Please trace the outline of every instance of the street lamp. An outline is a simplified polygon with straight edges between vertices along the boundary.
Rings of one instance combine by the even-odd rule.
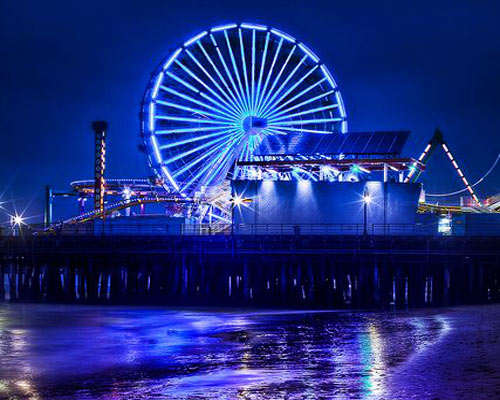
[[[13,233],[14,236],[16,236],[16,230],[18,230],[20,234],[21,232],[21,227],[24,223],[25,225],[25,220],[21,215],[15,214],[17,215],[11,216],[11,226]]]
[[[236,194],[230,199],[230,200],[232,204],[231,209],[231,234],[235,233],[234,232],[234,211],[237,206],[239,210],[241,206],[247,206],[246,203],[251,203],[253,200],[250,198],[245,198],[240,195]]]
[[[368,188],[366,185],[364,190],[363,197],[364,217],[364,230],[363,232],[364,236],[367,236],[368,232],[367,231],[367,209],[369,204],[371,203],[372,199],[369,193]]]

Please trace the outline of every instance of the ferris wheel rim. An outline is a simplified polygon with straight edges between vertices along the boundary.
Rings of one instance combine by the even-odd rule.
[[[299,115],[299,113],[289,115],[285,113],[301,108],[308,99],[285,109],[285,107],[298,99],[296,94],[290,99],[286,98],[297,86],[316,70],[320,70],[324,76],[323,80],[314,84],[311,89],[325,81],[330,84],[331,90],[321,93],[317,97],[334,96],[337,103],[328,107],[337,109],[340,115],[337,119],[341,124],[340,132],[347,133],[347,116],[344,103],[338,86],[331,73],[311,49],[294,37],[274,28],[259,24],[243,22],[220,25],[200,32],[187,40],[164,58],[155,70],[143,96],[141,118],[141,135],[148,153],[150,165],[158,178],[166,178],[165,187],[184,196],[183,189],[174,176],[178,171],[173,171],[167,166],[180,159],[182,155],[165,162],[161,151],[185,143],[187,139],[173,144],[161,145],[157,137],[161,134],[176,134],[201,132],[205,135],[192,141],[211,138],[210,131],[220,135],[222,131],[215,125],[226,126],[233,118],[240,118],[251,109],[271,123],[267,129],[270,134],[296,132],[332,133],[327,131],[313,130],[294,128],[295,125],[304,125],[309,120],[291,121],[284,121],[288,118]],[[262,93],[255,99],[245,98],[245,92],[233,59],[232,60],[238,82],[234,82],[229,73],[228,77],[235,91],[229,90],[229,81],[224,83],[228,90],[224,95],[215,96],[215,91],[200,81],[217,99],[210,99],[219,114],[220,123],[197,120],[197,123],[203,123],[209,126],[197,128],[181,128],[164,131],[155,130],[155,118],[181,122],[193,122],[185,118],[156,115],[156,105],[180,106],[158,99],[163,80],[168,76],[180,82],[181,78],[175,76],[170,70],[181,54],[185,52],[195,61],[195,57],[189,52],[189,48],[196,43],[200,44],[201,39],[216,32],[223,32],[228,41],[227,31],[238,28],[243,59],[244,48],[241,36],[242,29],[252,31],[255,45],[255,32],[267,32],[267,38],[272,34],[280,38],[280,49],[283,42],[290,42],[315,63],[314,67],[304,76],[283,94],[281,92],[287,81],[280,83],[280,90],[271,95],[286,65],[283,65],[277,78],[273,82],[270,89],[265,93],[273,72],[272,68],[262,83],[263,67],[262,63],[259,74],[259,85],[263,83]],[[243,137],[237,126],[233,126],[222,132],[232,145]],[[187,98],[195,104],[193,99],[170,88],[166,90],[176,96]],[[318,110],[314,109],[300,113],[301,115],[312,114]],[[330,120],[313,119],[314,123],[334,121]],[[179,171],[184,172],[188,169],[186,165]],[[279,54],[275,53],[273,67]],[[245,87],[248,95],[249,88],[247,81]],[[255,84],[252,80],[252,96]],[[272,105],[280,105],[276,109],[272,109]],[[189,88],[188,82],[182,82],[185,86]],[[248,79],[246,70],[243,78]],[[204,115],[211,115],[205,109]],[[287,77],[289,81],[292,77],[293,73]],[[246,67],[246,58],[242,64]],[[288,100],[284,103],[279,103],[284,99]],[[292,51],[285,62],[292,56]],[[299,69],[300,63],[293,72]],[[193,184],[196,178],[188,183]],[[223,85],[219,82],[218,89]],[[218,84],[212,79],[212,84]],[[228,49],[232,50],[228,42]],[[241,124],[245,125],[245,118]],[[188,73],[188,68],[183,68]],[[196,107],[191,107],[194,112]]]

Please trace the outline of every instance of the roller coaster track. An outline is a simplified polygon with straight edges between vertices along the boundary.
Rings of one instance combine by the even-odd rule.
[[[158,203],[175,203],[179,204],[196,203],[196,201],[190,198],[176,197],[171,196],[167,197],[159,196],[150,197],[136,198],[128,200],[122,200],[108,205],[104,208],[104,212],[92,211],[65,220],[54,225],[58,226],[71,223],[82,223],[102,218],[115,212],[124,209],[145,204]]]

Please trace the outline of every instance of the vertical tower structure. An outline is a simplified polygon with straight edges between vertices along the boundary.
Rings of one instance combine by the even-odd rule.
[[[108,128],[108,123],[105,121],[93,121],[92,125],[95,135],[94,146],[95,144],[94,177],[94,210],[104,214],[104,206],[105,184],[104,178],[106,154],[105,141]]]
[[[45,199],[44,220],[44,227],[48,227],[53,224],[52,223],[53,201],[53,193],[52,188],[48,185],[46,185],[45,190]]]

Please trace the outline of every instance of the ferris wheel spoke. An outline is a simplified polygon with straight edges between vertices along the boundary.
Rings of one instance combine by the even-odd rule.
[[[282,105],[276,108],[272,113],[270,112],[264,115],[265,118],[269,118],[278,116],[286,113],[303,106],[309,104],[326,97],[335,92],[334,90],[331,90],[301,102],[284,110],[278,112],[276,111],[280,109],[301,97],[308,91],[312,90],[318,84],[314,84],[288,101]]]
[[[246,161],[250,161],[251,157],[251,151],[250,144],[251,143],[247,142],[245,148],[244,156],[243,160]]]
[[[182,79],[173,74],[169,72],[170,73],[166,73],[175,80],[194,92],[212,103],[216,105],[221,109],[224,110],[230,114],[231,114],[236,118],[238,118],[238,114],[237,114],[226,106],[224,103],[228,104],[227,103],[226,101],[222,103],[216,100],[204,93],[200,91],[199,90]]]
[[[234,120],[234,116],[230,114],[229,114],[225,111],[207,104],[191,97],[191,96],[181,93],[175,90],[168,87],[162,85],[160,88],[178,97],[191,102],[200,106],[207,108],[207,109],[227,116]]]
[[[238,115],[240,111],[237,109],[233,107],[232,103],[227,103],[227,99],[225,100],[216,92],[204,82],[194,73],[187,67],[183,65],[180,61],[176,60],[175,63],[181,67],[184,71],[194,79],[214,96],[220,101],[224,104],[225,103],[231,108],[233,113],[235,113],[235,115]]]
[[[169,107],[174,108],[195,114],[199,114],[203,116],[209,116],[217,119],[222,121],[233,122],[234,122],[234,118],[231,118],[225,117],[219,114],[214,114],[210,112],[200,109],[189,107],[179,104],[168,102],[161,100],[156,100],[156,103],[159,104]]]
[[[164,130],[158,130],[154,132],[159,135],[165,134],[192,133],[203,131],[212,131],[219,130],[222,128],[220,127],[200,127],[196,128],[180,128]]]
[[[227,108],[225,108],[224,104],[221,103],[213,99],[209,96],[204,93],[200,93],[200,96],[205,99],[216,105],[220,108],[222,108],[226,110],[227,112]],[[241,117],[238,115],[236,115],[232,114],[234,119],[238,121]]]
[[[193,137],[188,139],[181,140],[176,142],[172,142],[165,145],[159,146],[160,150],[164,150],[170,148],[179,146],[192,143],[203,140],[223,135],[225,133],[227,133],[227,131],[219,131],[221,132],[217,132],[209,134],[198,136]]]
[[[252,63],[251,61],[252,69],[252,79],[251,92],[251,96],[252,112],[254,112],[255,108],[255,65],[256,39],[256,32],[257,31],[253,30],[252,35]]]
[[[222,88],[217,81],[208,71],[196,57],[188,50],[186,51],[191,59],[197,66],[209,79],[214,85],[226,98],[231,103],[235,98],[229,96],[234,96],[230,88],[228,87],[226,82],[220,73],[220,72],[215,64],[206,51],[202,43],[200,42],[196,42],[209,62],[223,84],[226,87],[227,91]]]
[[[231,130],[231,132],[216,139],[206,143],[179,154],[167,160],[164,160],[163,165],[167,165],[180,159],[188,156],[189,155],[202,150],[210,147],[211,146],[221,142],[221,141],[225,140],[232,135],[233,135],[233,130]]]
[[[170,72],[168,72],[165,74],[188,89],[195,93],[199,93],[199,90],[195,87],[179,77],[174,74]]]
[[[284,136],[288,134],[286,133],[281,131],[275,128],[267,128],[262,132],[269,132],[269,134],[272,134]]]
[[[190,196],[206,185],[213,186],[228,178],[254,179],[259,177],[254,168],[235,165],[234,160],[262,159],[258,152],[267,139],[284,144],[282,137],[295,133],[299,136],[306,133],[327,134],[346,131],[346,116],[341,97],[331,74],[307,46],[282,32],[259,24],[224,24],[194,36],[172,54],[151,80],[142,109],[142,135],[149,152],[150,163],[158,176],[163,178],[165,187],[175,193]],[[287,179],[314,179],[316,175],[297,170],[287,174]]]
[[[248,148],[248,142],[246,142],[243,147],[241,153],[240,159],[244,160],[245,161],[247,160]]]
[[[257,107],[259,100],[261,86],[262,82],[263,74],[265,66],[267,54],[270,36],[270,35],[269,31],[266,35],[266,38],[264,46],[263,54],[261,60],[260,70],[255,99],[254,109],[257,109]]]
[[[206,185],[209,185],[217,176],[225,168],[227,168],[227,164],[234,156],[230,151],[229,147],[224,150],[224,151],[220,157],[218,157],[217,161],[211,164],[212,172],[208,172],[206,179],[202,182]]]
[[[271,64],[270,69],[267,75],[262,92],[258,101],[256,110],[258,111],[260,109],[260,105],[263,99],[271,77],[277,60],[279,54],[282,47],[283,42],[283,38],[280,39],[280,40]]]
[[[203,53],[205,57],[216,73],[222,83],[226,89],[225,92],[216,81],[191,53],[191,57],[199,66],[214,84],[225,96],[229,102],[234,103],[233,106],[237,108],[240,113],[244,113],[244,110],[239,103],[237,98],[222,75],[218,68],[200,41],[198,44]]]
[[[221,156],[221,154],[219,154],[219,155],[215,157],[206,165],[197,172],[189,181],[184,184],[180,191],[181,192],[183,192],[190,187],[205,174],[207,173],[211,166],[219,160]]]
[[[248,113],[252,113],[251,106],[249,88],[248,78],[247,71],[247,66],[245,54],[244,49],[242,34],[242,30],[240,28],[238,34],[239,35],[240,51],[241,58],[245,83],[246,95],[245,97],[247,105],[247,111]],[[235,69],[236,71],[236,66]]]
[[[268,125],[272,126],[288,126],[297,125],[314,124],[321,123],[336,122],[340,122],[344,119],[342,118],[324,118],[320,119],[301,120],[291,121],[285,121],[275,122]]]
[[[267,109],[269,110],[273,110],[291,93],[306,79],[313,73],[317,70],[318,66],[319,65],[317,65],[312,68],[305,74],[283,94],[280,97],[280,98],[271,103],[271,101]],[[263,113],[266,114],[266,112]]]
[[[226,74],[233,88],[239,99],[240,105],[241,105],[244,110],[245,108],[245,104],[244,100],[241,96],[240,92],[239,92],[235,82],[230,72],[226,62],[216,41],[213,35],[211,35],[211,37],[213,41],[216,46],[216,51],[221,62],[224,68]]]
[[[195,166],[205,159],[207,158],[217,151],[218,151],[225,146],[225,142],[216,146],[215,146],[211,149],[203,154],[202,156],[198,157],[186,164],[181,168],[177,170],[176,171],[172,176],[176,178],[177,177],[190,170]]]
[[[206,174],[209,169],[215,164],[220,162],[221,158],[227,154],[231,148],[229,144],[226,149],[222,153],[215,157],[201,169],[186,183],[184,185],[180,191],[183,192],[189,187],[197,180],[205,174]],[[232,142],[240,139],[243,135],[245,134],[241,133],[236,136]],[[223,164],[219,164],[219,168],[222,168]]]
[[[238,93],[240,97],[242,103],[241,103],[245,111],[245,114],[248,113],[248,104],[246,101],[241,79],[238,70],[234,54],[227,32],[224,32],[226,43],[230,57],[232,66],[233,66],[234,74],[236,78],[238,83],[239,91]],[[239,30],[240,32],[240,36],[241,34],[241,30]]]
[[[294,45],[291,50],[289,54],[281,68],[266,96],[264,100],[257,111],[259,113],[263,112],[262,111],[263,105],[264,105],[268,102],[269,97],[274,90],[281,77],[281,76],[288,64],[294,52],[297,47],[298,46]]]
[[[164,115],[159,115],[155,116],[156,119],[173,121],[184,122],[189,122],[205,124],[222,125],[228,125],[228,122],[224,121],[220,121],[207,119],[196,118],[182,117],[168,115],[162,116]]]
[[[310,129],[298,128],[294,128],[282,126],[280,126],[276,128],[278,128],[281,130],[286,131],[302,133],[304,132],[307,133],[330,134],[335,132],[332,131],[316,130]]]
[[[287,119],[299,116],[311,114],[318,112],[330,110],[338,107],[338,104],[332,104],[334,105],[330,105],[316,108],[296,113],[283,116],[275,118],[269,118],[269,123],[273,123],[281,121]]]
[[[261,135],[253,135],[248,142],[252,154],[249,156],[252,156],[256,148],[259,146],[263,139]]]
[[[290,81],[307,58],[308,56],[306,55],[304,56],[303,56],[299,62],[295,67],[290,73],[280,86],[274,93],[271,97],[262,107],[263,112],[267,111],[268,108],[269,110],[269,106],[274,100],[281,92],[288,82]]]

